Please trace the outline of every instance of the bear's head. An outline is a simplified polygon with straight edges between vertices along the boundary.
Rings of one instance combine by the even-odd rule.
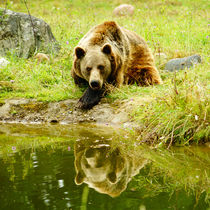
[[[112,53],[112,49],[110,44],[106,44],[102,47],[98,46],[95,46],[87,50],[82,48],[82,47],[77,46],[75,49],[76,60],[79,61],[78,72],[79,70],[78,75],[88,81],[89,85],[93,90],[97,90],[101,89],[103,85],[110,75],[112,71],[110,58]]]
[[[127,185],[131,178],[134,174],[134,171],[138,171],[133,167],[136,167],[132,159],[128,156],[121,153],[120,148],[112,148],[110,140],[98,140],[92,143],[91,140],[88,142],[81,140],[76,142],[75,147],[75,171],[76,169],[75,183],[78,185],[84,183],[88,184],[89,187],[93,188],[98,192],[107,194],[113,197],[117,196],[126,189]]]

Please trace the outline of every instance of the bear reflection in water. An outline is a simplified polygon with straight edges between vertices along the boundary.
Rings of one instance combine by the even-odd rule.
[[[147,160],[143,158],[137,158],[126,155],[123,155],[119,148],[111,148],[110,141],[106,140],[107,141],[98,140],[90,142],[80,140],[75,145],[75,166],[76,172],[75,183],[78,185],[85,183],[89,185],[89,187],[93,188],[98,192],[107,194],[113,197],[117,196],[126,189],[128,183],[132,177],[138,174],[140,169],[146,164]]]

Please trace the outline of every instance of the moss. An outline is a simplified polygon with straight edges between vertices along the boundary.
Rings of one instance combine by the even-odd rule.
[[[46,109],[48,104],[49,103],[31,103],[27,104],[23,104],[19,106],[24,109],[29,111],[33,111],[38,113],[42,110]]]

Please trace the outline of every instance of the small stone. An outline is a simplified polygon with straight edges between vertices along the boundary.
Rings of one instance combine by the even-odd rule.
[[[132,16],[134,13],[134,6],[127,4],[122,4],[120,5],[114,9],[113,14],[115,16]]]
[[[199,63],[201,63],[201,56],[199,55],[192,55],[192,56],[181,58],[179,58],[173,59],[167,62],[165,66],[165,70],[172,71],[188,68],[188,69]]]
[[[49,55],[42,53],[37,53],[36,56],[33,57],[35,58],[39,61],[37,62],[41,62],[50,61],[49,56]]]
[[[58,120],[57,119],[53,119],[49,122],[53,124],[59,123],[58,122]]]

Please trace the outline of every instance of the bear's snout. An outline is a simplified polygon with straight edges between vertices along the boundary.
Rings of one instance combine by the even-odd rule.
[[[101,88],[100,83],[100,81],[96,80],[92,80],[90,83],[90,85],[92,89],[96,90]]]

